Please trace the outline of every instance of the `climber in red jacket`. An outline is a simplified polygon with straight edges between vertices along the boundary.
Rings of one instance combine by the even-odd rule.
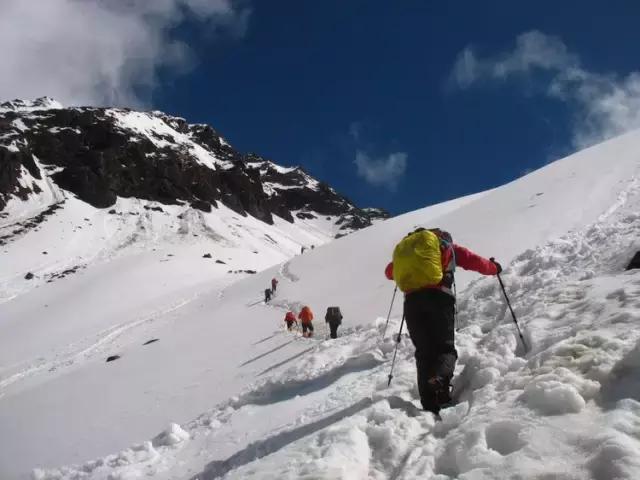
[[[450,383],[454,370],[457,357],[454,338],[455,332],[455,297],[452,289],[454,281],[454,271],[456,266],[486,275],[496,275],[502,271],[501,265],[492,259],[488,260],[453,242],[449,233],[438,229],[432,229],[439,239],[440,258],[442,270],[442,280],[435,284],[427,284],[417,288],[403,290],[405,294],[404,314],[411,339],[416,349],[415,353],[419,392],[423,408],[437,414],[442,406],[451,402],[450,391]],[[393,261],[386,266],[385,274],[388,279],[394,280]],[[411,262],[411,254],[409,249],[409,254],[402,259],[406,262]],[[409,235],[405,239],[417,233],[426,231],[419,229]],[[435,240],[436,256],[439,240]],[[415,261],[419,262],[421,257],[417,255]]]
[[[291,311],[288,311],[285,316],[284,320],[286,324],[288,330],[290,331],[293,329],[294,323],[297,327],[298,322],[297,322],[295,313]]]

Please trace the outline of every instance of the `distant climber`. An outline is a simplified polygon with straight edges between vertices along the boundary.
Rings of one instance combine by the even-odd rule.
[[[302,337],[312,337],[314,330],[312,323],[313,318],[313,314],[311,310],[308,306],[304,306],[300,312],[298,316],[301,322],[302,330]]]
[[[343,317],[339,307],[334,306],[332,307],[328,307],[325,316],[325,321],[329,324],[330,332],[330,338],[334,339],[337,338],[337,329],[341,324]]]
[[[429,229],[419,228],[402,239],[394,249],[392,262],[387,265],[385,272],[387,278],[395,280],[399,289],[405,293],[404,314],[411,339],[415,347],[418,388],[423,408],[437,414],[442,406],[451,402],[450,385],[457,358],[454,335],[455,331],[455,317],[454,272],[456,266],[486,275],[496,275],[502,271],[500,264],[477,255],[464,247],[454,244],[450,233],[437,229]]]
[[[287,326],[287,328],[290,332],[295,324],[296,326],[298,322],[297,322],[295,313],[291,311],[288,311],[285,316],[285,320],[284,320]]]
[[[304,246],[301,246],[301,254],[304,254],[305,248]]]
[[[267,288],[264,292],[265,298],[265,303],[267,303],[271,300],[272,294],[272,293],[271,289]]]
[[[271,281],[271,289],[273,294],[275,294],[277,288],[278,282],[278,281],[274,276]]]

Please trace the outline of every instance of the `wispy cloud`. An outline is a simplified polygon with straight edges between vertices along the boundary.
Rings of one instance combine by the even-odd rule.
[[[407,163],[407,154],[403,152],[392,153],[385,157],[373,158],[361,150],[357,150],[354,162],[357,168],[357,174],[370,184],[376,186],[383,186],[393,191],[397,188],[399,180],[405,174]]]
[[[361,133],[363,129],[363,123],[359,121],[353,121],[349,126],[349,134],[351,137],[355,142],[359,142],[361,138]]]
[[[612,137],[640,127],[640,73],[633,72],[625,76],[609,73],[602,74],[590,71],[583,67],[578,55],[570,51],[560,38],[537,31],[531,31],[518,35],[514,49],[496,55],[480,56],[473,47],[467,47],[458,56],[450,76],[450,85],[463,89],[488,81],[504,81],[514,78],[526,78],[538,73],[547,73],[541,79],[545,84],[544,92],[548,96],[571,105],[574,109],[573,137],[572,142],[575,148],[583,148]]]
[[[0,99],[27,98],[49,95],[67,104],[111,104],[136,106],[142,103],[156,84],[159,70],[167,67],[180,74],[189,69],[194,60],[188,45],[175,38],[175,28],[188,19],[200,22],[209,33],[242,36],[247,28],[249,10],[232,0],[50,0],[43,1],[0,0],[0,44],[2,48],[2,59],[0,63]]]

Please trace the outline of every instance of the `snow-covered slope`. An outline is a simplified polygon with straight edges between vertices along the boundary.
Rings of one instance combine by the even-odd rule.
[[[173,255],[170,251],[179,245],[190,260],[180,262],[189,278],[167,274],[163,284],[168,287],[154,292],[162,297],[165,291],[219,278],[229,273],[235,275],[258,271],[290,258],[304,247],[309,248],[367,226],[387,216],[381,210],[356,208],[343,196],[297,167],[285,168],[254,154],[244,155],[233,149],[217,132],[207,125],[189,125],[184,119],[157,112],[144,112],[111,108],[66,108],[47,97],[32,101],[16,100],[0,104],[0,253],[8,260],[0,273],[0,303],[39,286],[133,253]],[[212,261],[193,260],[211,253]]]
[[[130,264],[125,257],[34,290],[0,306],[0,343],[4,352],[0,406],[0,473],[3,478],[19,478],[35,466],[34,478],[59,479],[157,478],[161,479],[266,478],[386,479],[440,478],[487,479],[504,478],[573,479],[638,478],[640,474],[640,389],[638,379],[640,334],[634,328],[640,316],[640,273],[623,271],[627,261],[640,246],[640,132],[633,132],[562,160],[495,190],[448,202],[385,221],[233,284],[217,283],[164,291],[162,306],[151,293],[147,305],[134,302],[125,295],[98,306],[89,292],[104,282],[124,282],[124,291],[161,277],[156,262]],[[495,256],[505,265],[504,280],[531,351],[525,352],[519,343],[496,280],[459,272],[459,365],[454,382],[461,402],[436,423],[430,414],[416,413],[415,371],[410,340],[402,338],[392,388],[385,388],[394,343],[380,337],[394,287],[381,275],[395,242],[417,225],[445,227],[460,243],[485,256]],[[316,315],[317,338],[305,339],[282,330],[285,310],[310,304]],[[327,341],[322,318],[326,307],[339,304],[345,317],[341,338]],[[281,280],[276,296],[267,306],[260,295],[274,275]],[[392,312],[391,331],[397,331],[403,305],[398,297]],[[181,262],[172,257],[164,274],[181,275]],[[77,334],[88,314],[98,328]],[[90,310],[111,309],[119,301],[119,310],[99,318]],[[105,363],[106,355],[121,355],[117,361]],[[127,279],[133,270],[143,277]]]

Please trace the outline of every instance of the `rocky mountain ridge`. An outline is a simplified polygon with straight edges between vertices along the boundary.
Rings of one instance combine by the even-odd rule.
[[[323,216],[334,217],[339,236],[367,226],[389,216],[381,209],[359,209],[328,185],[313,178],[300,167],[283,167],[255,154],[241,154],[230,145],[212,127],[202,124],[190,124],[183,118],[170,116],[158,111],[146,112],[116,108],[64,108],[54,100],[45,97],[31,102],[17,100],[0,104],[0,212],[13,197],[25,200],[41,192],[34,179],[47,179],[96,208],[108,208],[114,205],[118,197],[144,199],[171,205],[186,205],[207,212],[221,203],[243,216],[250,215],[268,224],[273,224],[273,214],[291,222]]]

